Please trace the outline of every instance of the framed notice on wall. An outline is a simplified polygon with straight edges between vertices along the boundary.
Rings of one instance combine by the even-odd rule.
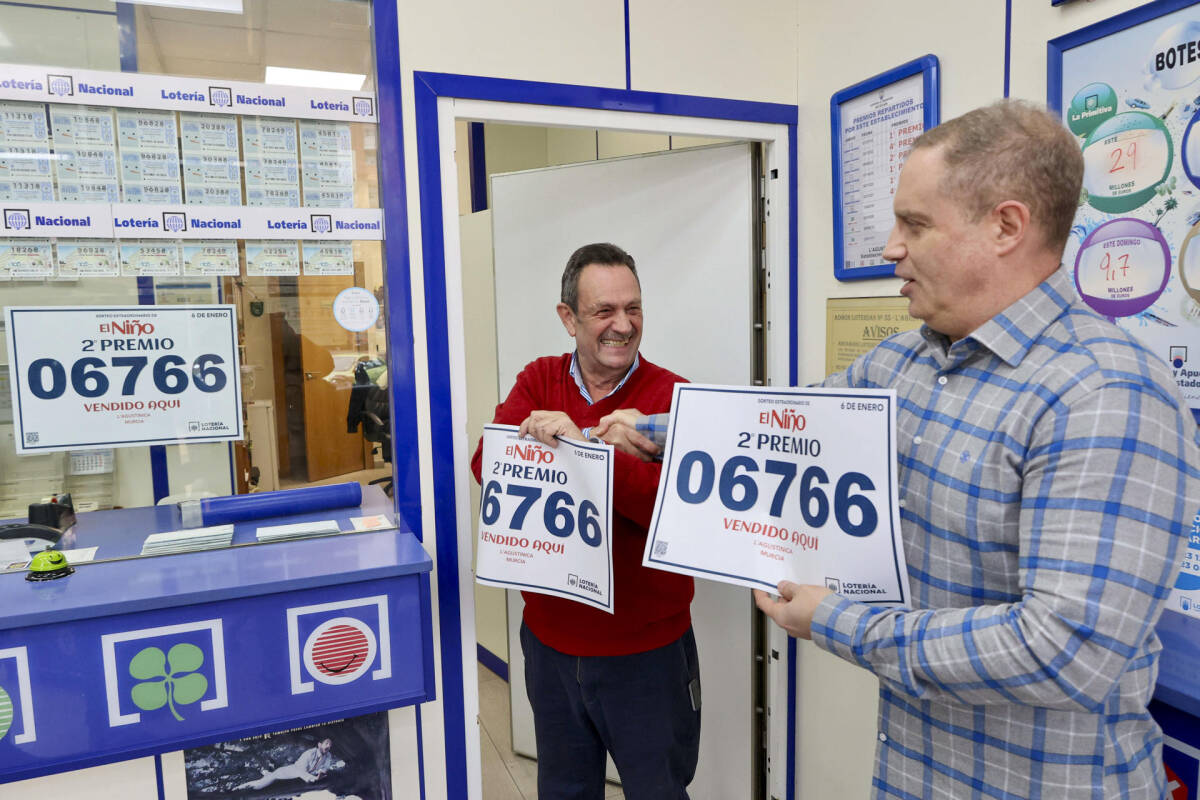
[[[1200,201],[1200,46],[1200,8],[1193,3],[1171,0],[1147,5],[1048,42],[1048,101],[1079,140],[1085,166],[1080,202],[1063,257],[1083,302],[1133,335],[1170,364],[1182,394],[1200,420]]]
[[[894,275],[894,266],[881,257],[892,225],[892,201],[901,167],[916,137],[939,122],[939,62],[935,55],[926,55],[835,93],[831,100],[831,129],[833,172],[834,272],[839,281]]]

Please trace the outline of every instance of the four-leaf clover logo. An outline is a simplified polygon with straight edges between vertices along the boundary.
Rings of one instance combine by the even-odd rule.
[[[157,647],[149,647],[142,650],[129,662],[130,675],[142,682],[135,684],[131,691],[132,700],[137,707],[145,711],[155,710],[167,705],[176,720],[182,721],[183,717],[177,711],[176,704],[184,705],[194,703],[201,699],[208,689],[207,677],[197,672],[204,663],[204,653],[198,646],[188,643],[179,643],[170,648],[166,655]]]

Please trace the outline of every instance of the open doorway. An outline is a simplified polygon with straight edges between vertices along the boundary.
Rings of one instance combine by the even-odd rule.
[[[459,225],[462,274],[469,446],[475,442],[524,362],[571,349],[554,313],[561,267],[574,246],[593,240],[611,240],[631,249],[640,263],[649,335],[643,339],[642,354],[697,381],[748,384],[761,375],[763,319],[758,207],[759,190],[764,178],[760,143],[616,131],[487,124],[483,132],[488,164],[487,208],[471,212],[460,199]],[[698,586],[693,611],[703,674],[713,688],[706,692],[700,766],[693,788],[696,798],[763,795],[755,777],[762,774],[754,737],[758,684],[749,594],[706,582]],[[522,604],[519,593],[474,585],[479,691],[480,745],[484,798],[536,797],[532,715],[524,695],[523,662],[517,637]],[[471,184],[462,155],[480,136],[461,123],[456,134],[460,186]],[[718,333],[696,349],[715,319]],[[471,481],[471,509],[478,509],[478,487]],[[620,786],[612,783],[607,796],[622,797]],[[610,762],[609,779],[618,777]]]
[[[413,74],[420,195],[420,236],[403,271],[388,270],[397,281],[419,281],[424,302],[417,324],[426,334],[413,357],[428,356],[429,384],[410,385],[420,394],[428,390],[429,406],[418,404],[416,424],[428,413],[429,444],[438,456],[425,511],[435,523],[425,528],[425,544],[435,555],[434,601],[440,621],[436,640],[441,652],[440,684],[445,714],[422,717],[425,736],[445,741],[445,776],[452,795],[482,797],[478,726],[479,700],[471,554],[473,539],[469,457],[475,443],[467,440],[467,375],[457,183],[454,159],[456,119],[719,138],[763,143],[763,279],[766,290],[765,359],[768,380],[784,384],[796,380],[796,304],[791,292],[795,275],[796,122],[797,108],[785,105],[421,72]],[[788,715],[784,702],[777,703],[776,734],[769,735],[765,750],[777,768],[768,771],[770,791],[782,797],[786,788]],[[788,664],[776,662],[775,652],[787,655],[786,641],[773,642],[768,661],[782,677]],[[770,679],[770,698],[779,701],[778,686],[787,694],[786,680]],[[722,796],[747,796],[744,784]],[[719,743],[721,719],[710,728]],[[715,758],[708,766],[720,771],[724,759]],[[719,684],[709,672],[709,686]]]
[[[757,145],[726,145],[722,152],[696,151],[726,142],[722,139],[530,126],[459,124],[455,133],[461,186],[470,184],[470,168],[480,169],[479,139],[485,144],[487,180],[486,209],[470,211],[461,195],[460,235],[463,269],[463,310],[467,328],[468,440],[476,441],[500,398],[509,392],[516,370],[537,356],[559,353],[572,347],[553,312],[558,274],[578,235],[613,240],[635,252],[641,264],[652,336],[649,355],[680,372],[708,379],[679,364],[677,357],[654,348],[654,338],[664,343],[662,308],[669,304],[665,284],[683,276],[666,277],[665,271],[686,263],[693,265],[710,249],[709,269],[720,271],[733,260],[745,271],[730,294],[745,294],[734,317],[745,319],[744,330],[730,339],[747,343],[736,352],[736,361],[749,364],[752,218],[752,151]],[[536,795],[532,717],[524,692],[521,651],[516,639],[522,608],[521,595],[475,584],[476,647],[479,655],[480,747],[485,800]],[[665,209],[675,191],[682,191],[696,204],[662,217],[662,225],[690,239],[676,254],[642,241],[629,229],[656,209]],[[721,254],[713,241],[701,242],[725,213],[738,219],[739,230]],[[733,707],[732,711],[749,753],[750,710]],[[594,212],[584,212],[582,203],[572,204],[573,214],[555,206],[563,195],[598,202]],[[527,287],[539,283],[538,302],[523,302],[512,295],[512,287]],[[744,679],[749,666],[725,671],[710,659],[709,670]],[[654,198],[634,199],[653,188],[656,180],[665,185]],[[711,185],[713,169],[724,170],[724,185]],[[478,507],[479,487],[472,484],[472,507]],[[711,187],[712,197],[702,200],[694,195]],[[701,269],[685,277],[704,282]],[[623,796],[615,782],[607,795]],[[464,163],[463,152],[469,149],[472,163]],[[480,191],[468,199],[480,206]],[[719,709],[721,694],[710,694]],[[618,777],[610,763],[610,778]]]

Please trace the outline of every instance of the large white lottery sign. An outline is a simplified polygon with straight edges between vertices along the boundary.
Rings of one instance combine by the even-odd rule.
[[[56,307],[10,307],[5,309],[9,371],[17,453],[35,453],[80,448],[119,447],[182,442],[232,441],[243,437],[235,312],[233,305],[202,306]]]
[[[779,580],[828,586],[851,599],[877,603],[907,603],[909,593],[896,498],[895,393],[891,390],[816,389],[772,389],[678,384],[675,391],[661,480],[643,561],[646,566],[754,588],[774,589]]]
[[[540,593],[576,601],[613,613],[613,581],[611,528],[612,446],[562,440],[553,449],[530,438],[518,438],[516,426],[486,425],[483,438],[482,495],[478,529],[476,580],[483,584]]]

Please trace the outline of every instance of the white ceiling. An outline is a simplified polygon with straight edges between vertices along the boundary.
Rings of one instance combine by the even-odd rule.
[[[183,10],[142,4],[133,5],[137,28],[138,69],[142,72],[263,82],[267,65],[368,75],[365,88],[374,87],[373,52],[368,3],[364,0],[244,0],[243,14]],[[110,62],[117,52],[116,4],[110,0],[24,0],[19,4],[0,3],[0,34],[9,41],[0,40],[0,61],[116,69]]]
[[[139,69],[144,72],[262,82],[266,65],[367,74],[367,88],[373,87],[373,56],[368,3],[355,0],[245,0],[243,15],[181,10],[142,5],[137,7]]]

